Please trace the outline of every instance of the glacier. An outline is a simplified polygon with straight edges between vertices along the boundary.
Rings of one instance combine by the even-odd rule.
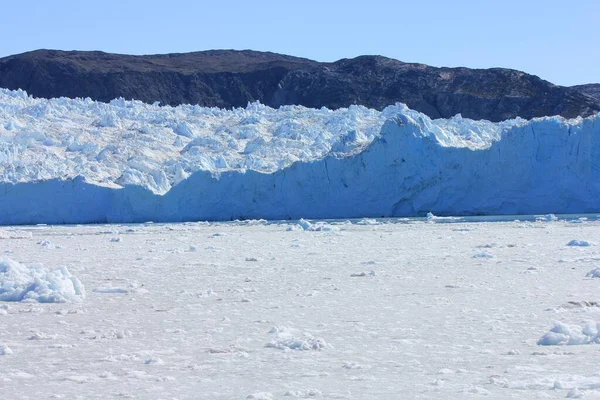
[[[333,218],[423,216],[429,212],[439,215],[540,214],[553,213],[587,213],[600,211],[599,158],[600,115],[568,120],[561,117],[510,120],[497,123],[469,120],[459,116],[434,120],[399,103],[380,111],[358,106],[335,110],[287,106],[275,109],[253,102],[245,108],[227,110],[187,105],[172,107],[118,98],[107,104],[86,99],[35,99],[23,91],[0,90],[0,224],[48,224],[156,222],[172,222],[201,220]]]

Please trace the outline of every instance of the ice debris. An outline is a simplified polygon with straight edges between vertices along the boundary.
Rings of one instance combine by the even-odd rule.
[[[54,270],[50,270],[38,264],[34,264],[28,266],[9,259],[0,259],[0,301],[35,301],[45,303],[60,302],[79,302],[85,298],[85,290],[84,285],[63,266]]]
[[[551,330],[538,340],[537,344],[542,346],[561,345],[572,345],[595,344],[600,344],[600,339],[599,330],[600,326],[600,322],[589,322],[582,326],[569,325],[561,322],[555,322],[554,326]]]

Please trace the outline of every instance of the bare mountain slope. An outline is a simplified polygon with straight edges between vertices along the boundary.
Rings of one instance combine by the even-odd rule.
[[[557,86],[532,75],[509,69],[436,68],[421,64],[407,63],[379,56],[364,56],[327,63],[272,53],[251,51],[217,50],[180,54],[134,56],[95,52],[40,50],[0,59],[0,87],[25,90],[36,97],[89,97],[96,100],[108,101],[118,97],[133,98],[148,102],[159,101],[163,104],[175,105],[188,103],[229,108],[243,106],[255,100],[274,107],[290,104],[318,107],[336,108],[359,104],[378,109],[399,101],[434,118],[447,117],[460,113],[465,117],[497,121],[518,116],[529,118],[548,115],[585,116],[600,111],[600,100],[574,89]]]

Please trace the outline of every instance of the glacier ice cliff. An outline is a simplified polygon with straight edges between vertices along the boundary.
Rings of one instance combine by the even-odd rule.
[[[193,106],[164,107],[119,99],[107,104],[84,99],[35,99],[20,91],[0,90],[0,224],[225,220],[251,218],[280,219],[421,216],[430,211],[437,215],[522,214],[600,212],[599,148],[600,115],[569,120],[554,116],[529,121],[518,119],[495,123],[455,118],[433,120],[398,103],[380,112],[357,106],[334,111],[291,106],[274,109],[254,103],[244,109],[226,110]]]

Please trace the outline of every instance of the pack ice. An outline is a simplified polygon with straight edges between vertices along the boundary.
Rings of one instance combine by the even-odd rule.
[[[599,212],[600,187],[596,176],[598,172],[600,116],[567,120],[557,117],[526,120],[518,119],[495,123],[460,118],[433,120],[399,103],[380,112],[359,106],[336,110],[286,106],[276,110],[253,102],[244,109],[226,110],[193,106],[164,107],[119,99],[107,104],[85,99],[34,99],[22,91],[0,90],[0,224],[172,221],[202,220],[379,217],[426,215],[531,214]]]

